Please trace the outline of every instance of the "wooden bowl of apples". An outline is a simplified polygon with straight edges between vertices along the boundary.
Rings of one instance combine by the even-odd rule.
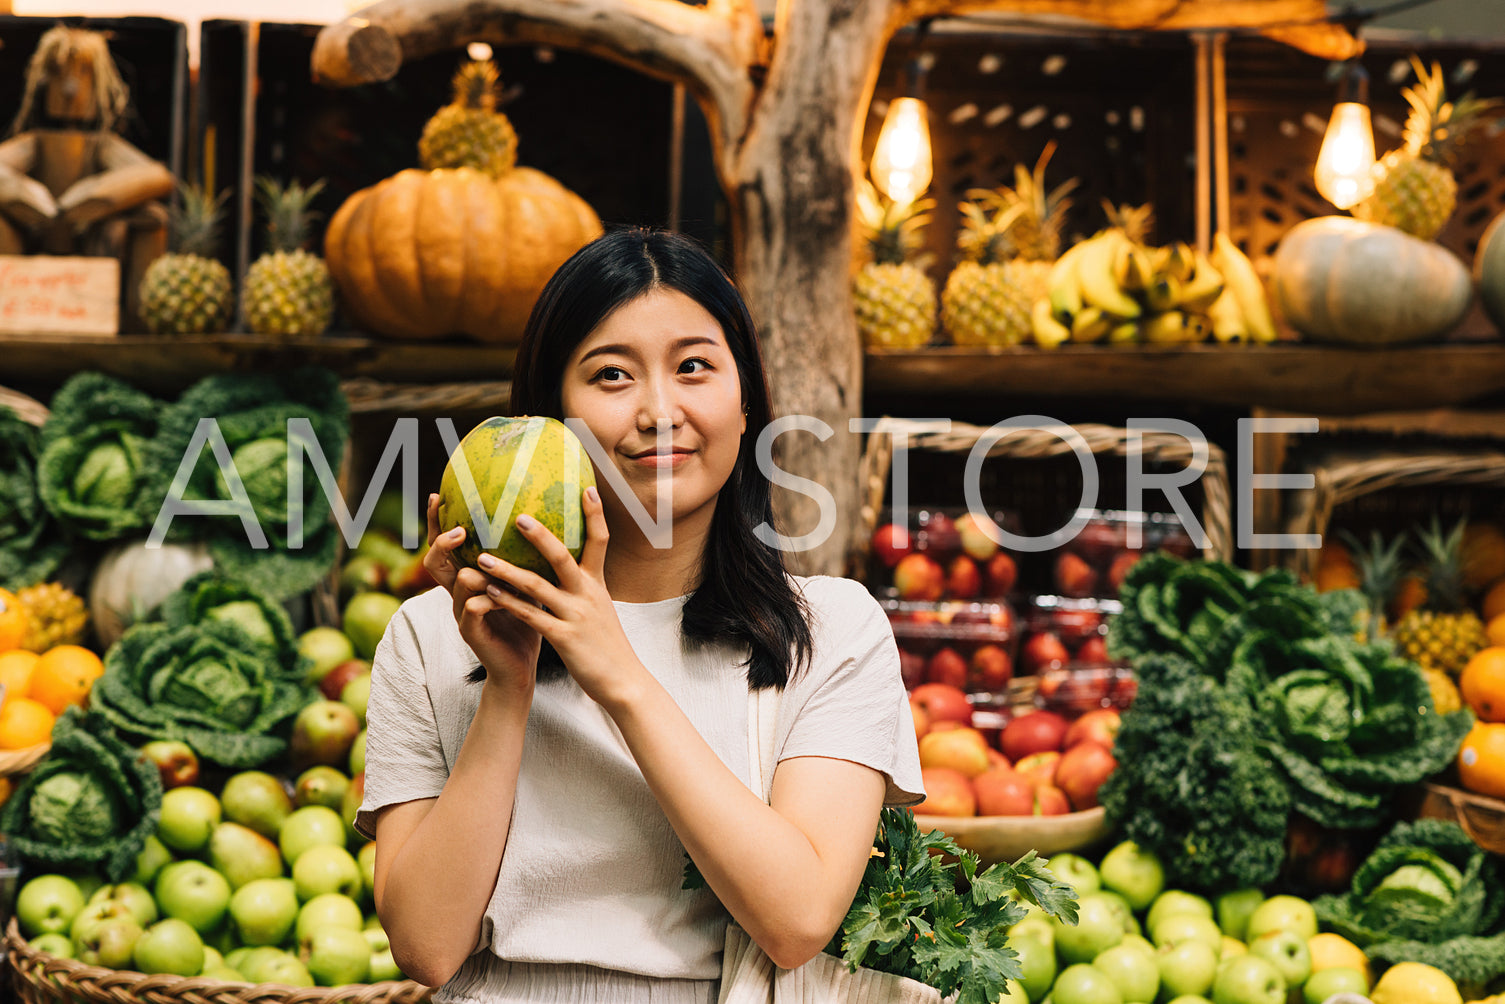
[[[954,839],[959,846],[976,854],[985,866],[999,861],[1013,862],[1032,849],[1043,857],[1087,848],[1107,839],[1113,830],[1103,808],[1098,806],[1082,811],[1050,816],[943,816],[916,814],[916,825],[923,831],[939,829]]]

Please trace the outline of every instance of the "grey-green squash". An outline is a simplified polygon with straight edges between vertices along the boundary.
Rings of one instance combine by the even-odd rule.
[[[1478,288],[1481,304],[1486,314],[1501,332],[1505,334],[1505,211],[1494,218],[1480,239],[1473,266],[1473,276]]]

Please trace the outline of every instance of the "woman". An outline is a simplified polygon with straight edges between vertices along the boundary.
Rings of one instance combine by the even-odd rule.
[[[552,563],[559,585],[488,556],[477,571],[449,559],[464,530],[438,535],[436,496],[429,501],[429,568],[442,586],[403,604],[376,654],[369,714],[365,800],[356,826],[377,841],[375,902],[400,967],[447,1001],[715,1001],[727,913],[783,968],[799,966],[820,952],[840,925],[861,878],[882,804],[915,804],[922,794],[912,729],[887,618],[860,584],[840,578],[791,576],[752,530],[772,518],[768,482],[752,463],[756,434],[772,414],[751,320],[731,280],[699,246],[672,233],[624,229],[595,240],[561,266],[539,298],[518,353],[512,395],[514,413],[579,419],[611,459],[582,500],[588,533],[578,564],[553,535],[523,514],[517,528]],[[781,687],[770,804],[749,789],[748,688]],[[672,539],[655,548],[614,483],[654,517],[660,474],[672,485]],[[686,852],[709,888],[682,889]]]

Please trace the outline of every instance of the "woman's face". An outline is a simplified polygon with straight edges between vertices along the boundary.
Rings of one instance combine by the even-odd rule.
[[[707,529],[717,496],[733,470],[746,423],[736,363],[719,323],[693,299],[675,290],[657,289],[621,306],[603,320],[569,356],[562,381],[563,415],[580,419],[593,434],[651,520],[657,519],[657,482],[661,472],[672,478],[672,512],[676,527],[698,515]],[[614,534],[628,515],[607,477],[598,478],[603,500]]]

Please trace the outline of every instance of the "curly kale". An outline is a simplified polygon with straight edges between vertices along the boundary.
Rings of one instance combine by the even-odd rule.
[[[68,543],[42,501],[38,490],[37,459],[39,451],[39,431],[7,408],[0,406],[0,587],[14,591],[47,579],[54,573],[68,551]]]
[[[45,758],[22,782],[0,810],[0,829],[23,858],[47,868],[97,869],[114,882],[122,881],[135,868],[135,859],[158,822],[162,793],[159,770],[115,735],[106,720],[71,707],[57,720],[52,735],[52,745]]]
[[[246,639],[270,651],[275,657],[282,676],[292,681],[302,681],[310,664],[298,651],[297,640],[291,621],[282,606],[257,590],[207,570],[192,577],[163,601],[160,610],[161,620],[170,627],[181,627],[213,622],[232,624],[240,630]]]
[[[1145,655],[1134,664],[1141,683],[1132,713],[1124,716],[1114,751],[1119,764],[1098,793],[1100,800],[1125,837],[1156,853],[1171,879],[1183,887],[1212,891],[1267,884],[1276,878],[1282,862],[1290,801],[1283,778],[1257,748],[1259,732],[1252,705],[1181,657]]]

